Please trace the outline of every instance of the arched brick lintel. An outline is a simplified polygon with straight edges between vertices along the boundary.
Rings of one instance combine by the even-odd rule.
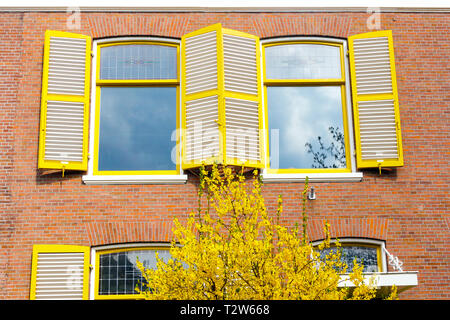
[[[115,243],[148,242],[170,242],[173,238],[173,234],[172,230],[174,226],[173,221],[154,221],[150,222],[94,222],[86,224],[86,228],[89,239],[90,246],[105,245]],[[389,223],[389,219],[383,218],[370,218],[343,217],[330,219],[320,218],[316,218],[308,219],[308,236],[310,241],[314,241],[324,239],[325,235],[323,229],[325,221],[328,221],[330,225],[330,233],[332,238],[345,238],[343,237],[367,238],[383,240],[387,240]]]
[[[339,15],[328,13],[295,15],[295,16],[283,13],[274,14],[215,13],[206,15],[201,13],[175,14],[170,15],[158,13],[92,13],[85,16],[87,24],[90,34],[94,38],[139,35],[167,36],[180,38],[185,34],[216,23],[221,23],[223,27],[250,33],[262,38],[299,35],[317,35],[348,38],[354,22],[354,17],[346,15]]]
[[[331,238],[342,238],[346,237],[363,238],[367,238],[383,240],[387,239],[389,223],[389,219],[383,218],[367,218],[345,217],[331,219],[319,218],[308,219],[308,225],[307,229],[309,240],[312,241],[320,240],[325,238],[324,225],[325,221],[328,221],[330,225],[330,232]]]
[[[155,222],[95,222],[87,224],[86,227],[90,246],[106,245],[116,243],[148,242],[168,242],[172,241],[173,229],[174,225],[172,221],[161,221]]]

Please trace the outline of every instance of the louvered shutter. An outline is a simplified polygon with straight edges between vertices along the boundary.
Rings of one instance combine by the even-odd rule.
[[[260,134],[262,133],[262,125],[260,108],[261,104],[260,83],[260,71],[259,73],[260,61],[259,38],[254,36],[228,29],[224,29],[223,40],[225,100],[225,112],[226,144],[225,148],[226,152],[226,163],[236,165],[246,165],[252,167],[260,167],[262,163]]]
[[[80,246],[58,245],[35,245],[33,248],[33,253],[31,283],[30,299],[35,300],[61,300],[66,299],[75,300],[88,299],[89,275],[89,247]]]
[[[87,170],[88,117],[91,40],[89,36],[57,31],[47,30],[45,36],[42,85],[39,154],[38,168],[45,169]]]
[[[183,126],[184,130],[183,139],[183,169],[199,166],[202,162],[206,164],[223,161],[220,152],[222,142],[220,141],[221,137],[218,126],[219,120],[219,111],[218,54],[218,43],[220,35],[220,28],[213,26],[188,34],[182,38],[182,69],[183,91]]]
[[[250,167],[262,167],[261,152],[261,141],[260,136],[262,127],[261,116],[261,99],[259,73],[259,40],[256,36],[228,29],[222,28],[221,24],[216,24],[188,34],[182,38],[183,110],[183,127],[185,131],[183,137],[183,168],[187,169],[215,163],[230,165],[242,165]]]
[[[399,107],[396,78],[393,44],[392,32],[388,30],[361,34],[349,37],[349,49],[351,73],[355,132],[358,168],[403,166],[403,157],[401,135]]]

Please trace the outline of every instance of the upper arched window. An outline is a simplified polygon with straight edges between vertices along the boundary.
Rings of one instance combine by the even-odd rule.
[[[349,121],[347,106],[347,78],[344,63],[344,45],[342,41],[331,42],[303,40],[268,43],[263,46],[264,60],[264,78],[266,106],[268,152],[267,156],[268,172],[273,173],[330,172],[351,172],[350,158]]]
[[[152,41],[124,41],[101,44],[97,45],[96,94],[96,103],[93,162],[93,175],[129,175],[176,174],[178,170],[177,141],[179,92],[178,65],[179,48],[177,44]]]

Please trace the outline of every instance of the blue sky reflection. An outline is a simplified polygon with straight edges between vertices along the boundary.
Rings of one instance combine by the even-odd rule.
[[[125,171],[164,170],[176,170],[176,165],[171,159],[171,152],[177,141],[172,141],[171,136],[176,127],[176,100],[177,92],[175,87],[102,87],[101,92],[98,171]]]
[[[340,86],[324,86],[306,87],[267,87],[268,116],[270,153],[270,168],[275,169],[308,169],[314,167],[314,158],[305,145],[310,142],[313,150],[319,151],[318,137],[320,136],[324,145],[329,146],[332,142],[337,143],[330,132],[329,127],[337,128],[343,134],[343,120],[341,90]],[[329,155],[325,160],[325,168],[337,167],[337,168],[346,166]]]

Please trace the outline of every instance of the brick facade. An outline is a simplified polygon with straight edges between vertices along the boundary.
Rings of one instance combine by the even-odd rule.
[[[280,36],[313,35],[346,38],[351,35],[370,31],[367,27],[368,13],[222,13],[81,13],[81,30],[67,30],[67,13],[24,12],[20,13],[1,12],[0,18],[0,299],[29,299],[32,245],[37,244],[66,244],[90,246],[104,244],[136,242],[169,241],[173,217],[183,216],[196,207],[197,179],[190,174],[186,185],[108,185],[87,186],[82,183],[82,173],[40,175],[37,166],[43,45],[45,29],[75,32],[98,38],[115,36],[146,35],[180,38],[183,34],[219,22],[225,27],[250,33],[263,38]],[[403,270],[418,271],[418,286],[401,294],[401,299],[450,299],[450,256],[449,173],[450,143],[449,139],[450,73],[448,58],[450,54],[450,15],[431,13],[381,13],[381,29],[393,30],[405,166],[378,174],[378,170],[363,170],[363,181],[352,183],[315,183],[317,200],[308,202],[309,229],[312,240],[322,238],[321,223],[328,218],[334,236],[372,238],[386,241],[386,247],[404,263]],[[284,218],[287,223],[301,222],[300,197],[303,183],[265,184],[263,190],[268,208],[274,212],[279,194],[284,196]]]

